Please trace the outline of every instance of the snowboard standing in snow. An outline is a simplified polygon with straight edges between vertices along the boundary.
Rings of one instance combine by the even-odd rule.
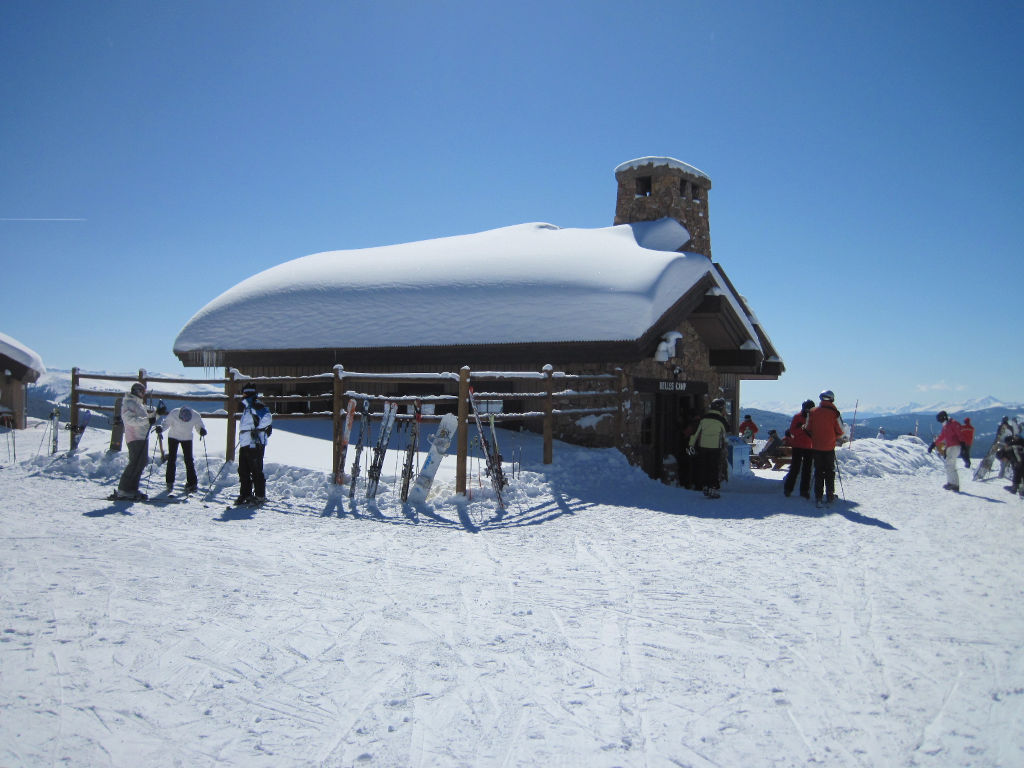
[[[452,437],[458,427],[458,419],[456,415],[450,413],[444,415],[435,434],[427,441],[431,443],[431,447],[409,494],[408,500],[412,503],[421,503],[425,501],[437,471],[442,460],[449,449]]]
[[[1013,434],[1013,428],[1005,418],[997,428],[995,437],[989,450],[979,464],[974,474],[973,479],[977,481],[983,480],[986,475],[992,471],[996,458],[996,454],[1002,443],[1004,436],[1008,434]]]
[[[371,465],[368,471],[368,478],[366,494],[366,498],[371,500],[375,498],[379,485],[380,478],[390,437],[394,424],[398,405],[394,402],[387,402],[385,406],[379,437],[374,449]]]
[[[355,398],[350,398],[347,405],[343,428],[340,455],[334,478],[335,485],[342,485],[344,482],[344,467],[357,403]]]
[[[502,491],[508,482],[503,473],[501,458],[495,447],[491,446],[486,436],[480,417],[473,389],[469,388],[469,399],[473,418],[477,428],[480,445],[485,459],[486,474],[490,477],[499,509],[503,511],[505,509]]]
[[[74,453],[77,449],[80,443],[82,436],[90,421],[92,416],[92,412],[88,410],[84,410],[80,412],[79,425],[73,429],[70,423],[66,427],[71,431],[70,440],[70,448],[69,453]]]
[[[352,467],[349,494],[350,499],[354,497],[357,480],[360,472],[361,460],[362,453],[369,427],[369,400],[363,399],[360,417],[360,430],[359,437],[357,441],[355,455]]]
[[[418,399],[414,404],[414,420],[412,424],[403,467],[402,475],[401,498],[402,502],[407,502],[409,496],[410,484],[413,472],[413,459],[418,446],[419,431],[422,414],[421,404]]]

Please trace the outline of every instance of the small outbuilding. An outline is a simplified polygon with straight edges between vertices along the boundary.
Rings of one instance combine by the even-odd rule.
[[[40,357],[37,353],[11,337],[0,332],[0,426],[7,426],[24,430],[26,422],[27,385],[36,382],[46,370]]]
[[[578,423],[567,417],[557,432],[562,438],[593,444],[630,445],[629,454],[652,475],[660,475],[663,461],[681,451],[681,429],[715,397],[724,397],[737,410],[742,379],[777,379],[785,367],[760,323],[719,264],[712,261],[708,210],[711,178],[692,166],[668,157],[645,157],[615,168],[618,191],[613,227],[569,230],[546,223],[528,223],[472,234],[373,248],[324,252],[289,261],[248,278],[201,308],[180,331],[173,350],[185,366],[230,367],[250,376],[302,377],[323,373],[340,363],[348,370],[382,373],[445,372],[469,366],[474,370],[539,370],[549,363],[555,370],[584,375],[621,372],[632,391],[628,435],[611,435],[611,421]],[[302,381],[284,384],[281,394],[302,394]],[[437,395],[450,386],[439,382]]]

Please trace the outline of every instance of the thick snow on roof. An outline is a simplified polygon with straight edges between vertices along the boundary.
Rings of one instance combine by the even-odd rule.
[[[691,165],[670,157],[649,156],[628,161],[617,166],[614,172],[617,174],[621,171],[645,166],[651,164],[655,166],[667,166],[710,180],[710,178],[707,174]]]
[[[6,334],[0,333],[0,354],[5,356],[24,366],[40,375],[44,374],[46,370],[41,358],[37,353]]]
[[[290,261],[250,277],[210,302],[185,325],[173,346],[176,353],[202,350],[376,347],[559,341],[612,341],[637,339],[707,272],[718,278],[709,260],[700,254],[676,252],[690,239],[688,231],[674,219],[663,220],[597,229],[561,229],[550,224],[529,223],[472,234],[382,247],[319,253]]]

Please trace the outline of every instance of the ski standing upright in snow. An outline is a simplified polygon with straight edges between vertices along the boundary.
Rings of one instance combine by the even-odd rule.
[[[360,433],[357,441],[355,454],[351,472],[349,495],[350,500],[354,497],[357,481],[360,471],[362,453],[370,423],[369,412],[369,401],[365,398],[362,402],[360,417]]]
[[[79,423],[74,429],[70,423],[66,426],[70,431],[70,448],[69,453],[73,454],[77,449],[80,443],[82,436],[91,420],[92,415],[92,411],[88,410],[82,410],[79,415]]]
[[[487,439],[479,414],[474,391],[470,387],[469,392],[469,400],[474,421],[477,427],[479,440],[485,460],[486,474],[490,477],[499,509],[504,511],[505,507],[502,492],[508,481],[503,472],[501,456],[497,451],[496,446],[492,446]],[[493,417],[491,417],[491,424],[493,430]]]
[[[451,413],[443,415],[437,430],[429,440],[431,447],[409,494],[408,501],[412,503],[421,503],[425,502],[440,464],[449,449],[452,437],[457,429],[458,421],[456,414]]]
[[[350,398],[347,404],[342,433],[341,447],[338,464],[336,468],[334,481],[335,485],[342,485],[345,479],[344,474],[344,468],[352,427],[353,426],[357,402],[355,398]]]
[[[397,403],[388,401],[385,405],[380,433],[374,449],[374,453],[368,473],[368,478],[366,494],[366,499],[373,500],[376,495],[390,437],[394,424],[397,411]]]
[[[407,502],[409,497],[410,485],[413,473],[413,459],[418,446],[419,431],[422,414],[421,402],[417,399],[414,403],[414,419],[412,423],[410,435],[405,457],[402,474],[401,498],[402,502]]]

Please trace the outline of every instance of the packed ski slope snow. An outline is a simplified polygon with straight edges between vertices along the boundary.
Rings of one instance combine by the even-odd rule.
[[[781,496],[781,473],[765,471],[726,484],[720,501],[651,481],[614,451],[556,445],[554,466],[544,467],[532,436],[508,436],[507,456],[519,441],[525,450],[523,471],[511,483],[508,515],[495,521],[493,495],[475,479],[473,500],[454,504],[450,456],[426,507],[413,514],[396,503],[396,461],[389,457],[377,508],[331,497],[326,480],[330,449],[325,443],[275,431],[268,453],[270,503],[252,513],[227,508],[238,483],[213,447],[223,442],[212,425],[208,468],[200,446],[201,493],[184,504],[115,506],[105,500],[126,457],[104,453],[107,434],[90,428],[78,457],[34,455],[43,435],[39,425],[19,435],[17,464],[0,442],[0,764],[7,766],[787,766],[1012,766],[1024,764],[1024,502],[1003,490],[1004,481],[973,482],[962,469],[963,494],[946,493],[940,463],[915,440],[860,440],[840,451],[844,499],[821,515],[805,500]]]

